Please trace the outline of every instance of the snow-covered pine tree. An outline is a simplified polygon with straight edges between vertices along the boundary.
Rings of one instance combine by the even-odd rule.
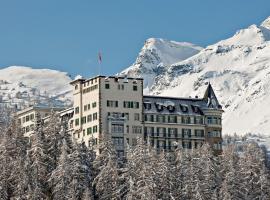
[[[88,187],[87,187],[84,192],[82,198],[82,200],[94,200],[94,197],[92,189],[91,189]]]
[[[214,196],[213,195],[214,190],[217,195],[218,193],[221,182],[221,177],[219,171],[219,161],[217,156],[213,155],[212,149],[209,144],[206,143],[201,147],[200,152],[200,160],[198,164],[202,169],[201,173],[202,177],[201,183],[200,183],[202,188],[203,196],[204,199],[212,199]],[[219,198],[217,197],[215,197],[215,198]]]
[[[30,168],[31,172],[31,184],[28,191],[28,195],[29,199],[33,200],[40,199],[47,199],[49,196],[48,192],[49,192],[48,184],[47,183],[49,176],[48,170],[49,168],[48,164],[50,159],[48,156],[47,148],[44,132],[43,130],[44,126],[41,118],[39,114],[36,117],[36,124],[34,132],[32,136],[31,137],[31,146],[29,152],[28,152],[31,160],[31,164]]]
[[[81,199],[84,193],[84,192],[87,188],[91,188],[93,179],[93,168],[92,164],[93,158],[94,157],[93,152],[88,149],[87,148],[84,143],[80,143],[82,144],[74,144],[74,147],[75,146],[73,151],[70,155],[70,165],[71,167],[70,172],[70,176],[69,193],[69,197],[71,197],[71,199]]]
[[[48,151],[49,158],[51,158],[51,160],[49,160],[49,173],[50,173],[56,168],[59,157],[61,154],[61,136],[60,134],[61,128],[64,129],[63,125],[61,124],[59,115],[56,113],[52,111],[49,118],[48,123],[47,121],[44,125],[44,131],[46,139],[46,143]]]
[[[269,191],[267,191],[269,187],[265,188],[265,184],[269,183],[268,175],[265,169],[265,157],[262,152],[262,151],[258,145],[254,143],[250,143],[250,144],[245,145],[243,154],[240,158],[239,163],[239,170],[240,184],[241,182],[239,189],[240,194],[240,198],[249,200],[252,199],[269,199]]]
[[[240,182],[239,181],[239,177],[238,170],[239,172],[238,164],[239,156],[237,155],[236,148],[234,144],[230,145],[228,145],[225,149],[224,147],[223,153],[221,157],[221,164],[220,171],[222,178],[222,182],[220,192],[220,198],[226,200],[232,199],[239,200],[240,200],[238,190]]]
[[[29,142],[28,138],[25,137],[18,124],[16,124],[15,134],[16,148],[16,159],[14,162],[15,170],[13,171],[14,183],[15,184],[14,189],[14,198],[17,199],[22,199],[22,200],[26,199],[26,193],[29,182],[28,177],[28,165],[26,164],[27,160],[27,149],[29,146]]]
[[[57,199],[62,200],[68,199],[69,192],[68,192],[70,181],[70,173],[71,167],[72,167],[70,163],[71,163],[68,156],[68,147],[64,139],[61,149],[61,153],[57,167],[52,172],[49,180],[49,184],[52,189],[52,195],[53,199]]]
[[[156,195],[158,199],[176,199],[176,194],[175,190],[179,189],[177,188],[176,173],[174,162],[169,162],[170,156],[169,154],[163,151],[158,155],[153,154],[154,157],[153,162],[153,168],[154,166],[153,175],[156,187],[155,190]]]
[[[15,180],[15,161],[17,157],[16,150],[15,130],[16,132],[15,127],[16,127],[14,122],[13,120],[9,126],[2,129],[3,133],[3,136],[0,142],[0,199],[10,199],[14,194],[15,189],[16,185]]]
[[[118,173],[118,161],[115,148],[109,136],[103,133],[101,136],[101,139],[99,143],[99,149],[100,153],[97,157],[94,163],[95,172],[96,176],[94,180],[93,185],[95,189],[95,193],[99,200],[100,199],[120,199],[120,185],[120,181]]]
[[[155,180],[153,174],[155,170],[155,165],[154,167],[155,162],[153,162],[153,155],[154,151],[151,149],[150,145],[145,145],[143,139],[141,138],[139,139],[138,140],[137,144],[128,154],[128,160],[127,167],[126,180],[129,180],[129,186],[127,186],[127,199],[147,199],[152,200],[157,199],[155,191],[156,191],[156,187]]]

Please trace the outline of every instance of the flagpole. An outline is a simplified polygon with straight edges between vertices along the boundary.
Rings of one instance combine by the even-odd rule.
[[[102,62],[102,56],[101,51],[99,51],[98,56],[99,67],[98,68],[98,75],[101,75],[101,70],[102,64],[101,66]]]

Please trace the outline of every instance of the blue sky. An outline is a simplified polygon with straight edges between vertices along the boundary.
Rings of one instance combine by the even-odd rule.
[[[80,74],[86,77],[98,74],[98,62],[97,55],[99,50],[103,53],[102,74],[113,74],[118,72],[130,65],[134,62],[145,40],[151,37],[165,38],[170,40],[191,42],[202,46],[206,46],[232,35],[240,28],[244,28],[252,24],[258,24],[270,15],[270,0],[228,0],[224,1],[210,0],[119,0],[112,1],[98,0],[46,0],[42,1],[34,0],[0,0],[0,67],[3,68],[12,65],[30,66],[36,68],[50,68],[65,71],[72,75]]]

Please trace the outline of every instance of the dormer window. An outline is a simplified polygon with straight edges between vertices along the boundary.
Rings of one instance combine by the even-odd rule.
[[[170,105],[166,108],[170,111],[168,112],[174,112],[175,110],[175,106]]]
[[[180,107],[181,111],[186,113],[187,111],[188,113],[188,106],[186,105],[181,105],[180,103]]]
[[[149,102],[144,102],[144,107],[146,110],[150,110],[151,108],[151,103]]]
[[[156,108],[159,112],[163,110],[163,105],[159,103],[155,103],[156,107]]]

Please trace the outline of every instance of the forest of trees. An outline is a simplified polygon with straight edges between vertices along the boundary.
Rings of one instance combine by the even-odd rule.
[[[244,145],[241,152],[238,152],[236,146],[230,145],[225,148],[222,155],[214,156],[209,145],[205,144],[201,148],[189,150],[178,148],[171,153],[161,152],[157,154],[155,150],[140,139],[135,147],[129,147],[125,161],[118,159],[112,143],[105,133],[99,145],[101,152],[97,157],[92,148],[87,148],[84,143],[73,143],[71,136],[67,133],[65,123],[61,123],[57,115],[53,113],[48,122],[44,123],[37,117],[35,130],[31,140],[25,138],[14,120],[7,125],[0,128],[0,200],[12,199],[21,200],[41,200],[53,199],[62,200],[66,199],[75,200],[85,200],[100,199],[104,200],[115,199],[123,199],[134,200],[138,199],[151,200],[161,199],[184,200],[257,200],[270,200],[270,191],[269,172],[265,164],[266,157],[264,152],[258,145],[251,143]]]

